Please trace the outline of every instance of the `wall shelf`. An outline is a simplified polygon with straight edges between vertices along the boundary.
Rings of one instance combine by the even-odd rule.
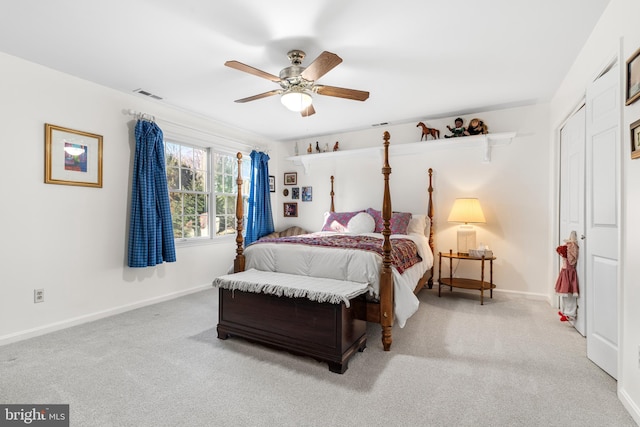
[[[449,150],[465,148],[482,148],[483,156],[483,162],[491,162],[491,148],[495,146],[511,144],[512,139],[516,136],[516,132],[504,132],[502,133],[492,133],[484,135],[477,135],[462,137],[396,144],[392,143],[389,147],[389,157],[396,156],[413,155],[436,150]],[[341,157],[368,156],[374,155],[383,156],[383,146],[373,147],[303,155],[287,157],[286,160],[290,161],[297,166],[303,166],[306,175],[309,173],[312,162],[329,160]]]

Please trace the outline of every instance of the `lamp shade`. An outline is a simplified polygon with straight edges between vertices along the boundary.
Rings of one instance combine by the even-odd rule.
[[[288,109],[295,112],[300,112],[304,110],[312,104],[312,98],[310,94],[304,91],[291,90],[282,94],[281,99],[282,104]]]
[[[486,221],[478,199],[476,198],[457,198],[455,201],[447,222],[468,223],[485,223]]]

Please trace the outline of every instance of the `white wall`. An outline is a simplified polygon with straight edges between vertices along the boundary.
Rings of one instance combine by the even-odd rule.
[[[640,364],[639,360],[640,342],[640,289],[638,283],[640,276],[640,265],[634,255],[640,252],[640,226],[636,220],[640,214],[640,189],[634,183],[640,182],[640,161],[630,159],[630,138],[629,125],[640,118],[640,101],[623,108],[622,127],[621,131],[623,148],[622,222],[621,261],[620,326],[618,384],[618,395],[636,422],[640,424]],[[622,63],[640,47],[640,27],[637,22],[640,11],[640,3],[636,0],[612,0],[597,26],[560,87],[551,103],[551,131],[555,131],[583,96],[587,86],[613,57],[619,54],[620,45],[622,41]],[[625,84],[624,69],[623,65],[621,81]]]
[[[429,142],[422,142],[427,149],[419,155],[392,156],[390,184],[394,210],[427,213],[427,168],[434,168],[436,251],[456,250],[456,224],[447,223],[447,219],[455,197],[479,197],[488,223],[477,225],[477,241],[490,245],[498,259],[494,263],[494,279],[500,291],[512,291],[549,299],[553,285],[548,279],[552,266],[546,262],[556,245],[550,238],[550,198],[548,193],[550,174],[550,147],[548,121],[548,104],[464,115],[465,124],[476,115],[488,123],[490,133],[518,132],[511,144],[492,148],[490,163],[483,163],[483,151],[480,145],[469,148],[455,148],[455,139],[448,140],[449,148],[429,150]],[[371,206],[380,209],[382,202],[383,180],[381,173],[382,159],[375,155],[356,157],[339,157],[312,162],[309,175],[284,157],[294,155],[294,143],[288,143],[279,164],[282,172],[298,172],[298,186],[313,186],[313,202],[298,202],[299,218],[282,220],[282,202],[293,200],[282,195],[283,186],[279,184],[274,209],[282,227],[296,225],[312,230],[319,230],[322,225],[323,213],[329,209],[330,176],[335,175],[336,211],[364,209]],[[369,130],[298,141],[300,152],[305,152],[309,143],[332,146],[338,140],[342,150],[382,146],[384,130],[391,133],[391,146],[419,141],[421,134],[416,122],[375,128]],[[426,121],[428,125],[441,130],[441,136],[449,135],[445,125],[453,125],[453,118]],[[478,274],[477,265],[461,263],[458,274]]]
[[[225,272],[232,261],[235,243],[232,237],[221,242],[177,248],[177,262],[144,269],[129,269],[126,265],[131,173],[135,143],[133,139],[133,118],[122,111],[129,109],[147,112],[161,118],[205,130],[196,134],[184,128],[157,122],[168,133],[190,135],[203,144],[228,145],[231,151],[238,150],[230,140],[243,140],[250,144],[266,144],[255,137],[168,109],[161,104],[106,88],[0,53],[0,115],[2,122],[0,129],[3,151],[1,158],[2,207],[0,214],[3,248],[0,264],[0,345],[9,342],[209,286],[213,278]],[[104,139],[103,189],[44,184],[44,123],[52,124],[102,135]],[[34,288],[45,288],[45,303],[33,304]]]

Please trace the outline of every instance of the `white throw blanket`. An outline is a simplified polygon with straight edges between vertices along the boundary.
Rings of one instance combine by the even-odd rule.
[[[366,292],[369,284],[356,282],[296,275],[290,274],[250,269],[242,272],[221,276],[213,280],[213,285],[224,289],[289,297],[301,297],[321,303],[326,302],[334,304],[344,303],[346,307],[350,306],[349,300]]]

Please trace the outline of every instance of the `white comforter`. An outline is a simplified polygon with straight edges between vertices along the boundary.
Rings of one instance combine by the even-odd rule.
[[[245,268],[266,271],[273,271],[292,274],[352,281],[369,284],[369,292],[377,298],[379,294],[379,281],[382,259],[377,253],[361,250],[308,246],[285,243],[261,243],[248,246],[245,250],[246,264]],[[403,328],[407,319],[417,311],[419,302],[413,291],[418,281],[433,264],[434,258],[425,236],[417,234],[392,235],[390,239],[399,238],[409,238],[415,242],[422,261],[400,274],[393,268],[395,315],[398,325]],[[380,233],[366,233],[365,235],[383,239]],[[322,232],[322,234],[338,234],[333,232]]]

